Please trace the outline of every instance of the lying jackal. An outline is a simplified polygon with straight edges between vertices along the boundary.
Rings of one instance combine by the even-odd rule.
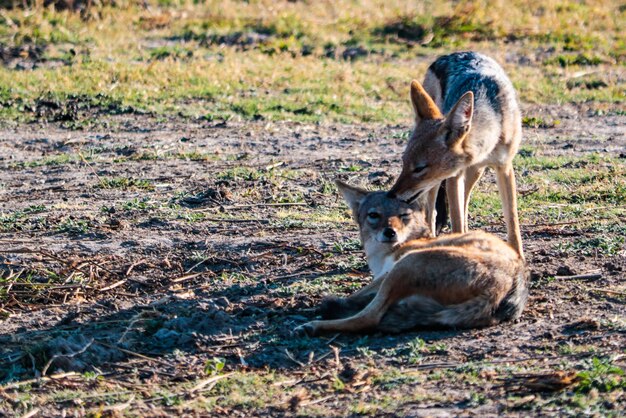
[[[311,335],[329,332],[356,332],[376,330],[387,332],[398,332],[418,327],[449,327],[460,328],[481,327],[519,318],[527,300],[527,274],[523,258],[507,244],[495,236],[482,232],[448,235],[437,238],[430,238],[430,228],[427,222],[424,199],[419,199],[410,204],[387,196],[384,192],[368,192],[337,181],[338,187],[350,207],[359,226],[362,243],[374,278],[373,282],[347,298],[332,298],[325,300],[321,309],[322,317],[328,320],[313,321],[296,328],[297,333],[303,331]]]
[[[428,192],[429,196],[427,211],[431,230],[435,233],[435,199],[441,182],[445,180],[453,232],[467,232],[467,216],[470,194],[487,166],[494,167],[505,216],[509,244],[523,257],[523,252],[517,211],[516,188],[512,162],[521,141],[521,116],[514,88],[501,67],[491,58],[472,52],[462,52],[440,57],[428,68],[423,85],[414,80],[411,84],[411,99],[415,114],[415,127],[403,155],[403,169],[389,194],[407,200],[422,192]]]

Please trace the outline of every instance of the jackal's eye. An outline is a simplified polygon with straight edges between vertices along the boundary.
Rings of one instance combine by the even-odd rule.
[[[369,212],[367,216],[369,220],[375,221],[376,220],[380,219],[381,215],[379,213],[373,212]]]
[[[403,213],[399,215],[400,218],[404,220],[410,219],[412,214],[410,213]]]
[[[428,166],[424,165],[419,165],[414,168],[413,173],[414,173],[416,174],[421,172]]]

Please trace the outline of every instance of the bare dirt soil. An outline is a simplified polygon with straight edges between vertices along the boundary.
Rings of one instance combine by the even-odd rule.
[[[558,243],[567,243],[584,233],[570,224],[556,225],[524,220],[522,230],[532,280],[529,304],[520,321],[485,329],[416,332],[398,335],[291,337],[290,330],[315,316],[315,308],[326,293],[348,293],[368,282],[369,274],[346,208],[330,184],[337,175],[354,183],[386,187],[398,172],[408,126],[199,121],[127,114],[100,118],[98,124],[77,130],[64,128],[62,123],[4,125],[0,131],[0,344],[0,415],[17,415],[36,409],[40,416],[97,414],[162,415],[357,415],[361,413],[403,416],[617,414],[626,409],[624,390],[604,392],[592,384],[583,401],[572,388],[578,371],[590,369],[593,357],[623,367],[626,342],[624,277],[626,266],[623,248],[612,255],[584,255],[574,250],[559,250]],[[616,157],[626,152],[626,115],[596,116],[580,108],[525,109],[560,119],[559,125],[549,129],[525,129],[525,144],[549,156],[598,154]],[[503,237],[504,224],[496,221],[485,228]],[[480,187],[493,191],[493,176],[487,175]]]

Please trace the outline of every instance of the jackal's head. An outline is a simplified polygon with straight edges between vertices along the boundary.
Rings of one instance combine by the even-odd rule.
[[[386,192],[369,192],[336,180],[336,185],[351,209],[355,220],[358,224],[363,245],[366,249],[371,246],[378,247],[388,245],[392,247],[408,240],[426,237],[430,237],[430,229],[426,221],[422,200],[416,199],[411,204],[397,199],[388,197]]]
[[[389,194],[407,200],[421,192],[431,188],[444,179],[454,176],[466,165],[471,156],[464,145],[472,122],[474,98],[473,94],[470,90],[462,96],[448,114],[444,116],[434,101],[418,82],[413,80],[411,84],[411,100],[415,114],[415,127],[402,157],[403,163],[402,171],[391,190]]]

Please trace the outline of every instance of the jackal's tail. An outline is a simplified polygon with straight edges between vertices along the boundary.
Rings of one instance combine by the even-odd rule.
[[[521,268],[517,273],[512,287],[506,295],[499,303],[494,301],[492,295],[481,295],[459,304],[444,306],[431,298],[420,295],[413,295],[402,300],[388,310],[377,327],[378,330],[392,333],[404,331],[415,328],[477,328],[496,324],[501,322],[513,320],[519,318],[525,306],[528,297],[527,278],[527,272],[525,268]]]
[[[500,322],[518,319],[520,317],[528,299],[528,292],[529,272],[524,266],[516,275],[515,280],[512,287],[493,313],[494,318]]]

